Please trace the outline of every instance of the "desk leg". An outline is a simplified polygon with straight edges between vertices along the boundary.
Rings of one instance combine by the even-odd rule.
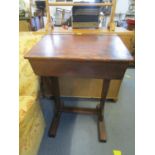
[[[107,137],[106,134],[104,119],[104,110],[105,102],[109,87],[110,81],[111,80],[105,79],[103,84],[100,103],[101,104],[97,105],[98,119],[98,128],[99,132],[98,130],[99,136],[99,141],[104,142],[106,142]],[[103,111],[103,115],[102,113]]]
[[[50,77],[50,79],[52,87],[52,92],[54,99],[55,104],[54,111],[54,117],[51,124],[49,131],[49,136],[51,137],[55,137],[56,135],[57,129],[58,127],[61,114],[60,109],[62,106],[60,99],[60,95],[59,84],[58,77]]]
[[[41,95],[44,99],[45,95],[44,84],[44,77],[42,75],[40,78],[40,85]]]

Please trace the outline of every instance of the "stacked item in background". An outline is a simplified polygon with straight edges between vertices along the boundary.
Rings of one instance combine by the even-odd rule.
[[[31,26],[33,31],[36,31],[45,27],[46,23],[46,19],[47,21],[46,16],[46,8],[45,1],[41,1],[37,0],[36,2],[35,0],[35,6],[36,6],[34,14],[31,20]]]
[[[75,28],[99,28],[99,21],[100,7],[96,6],[74,6],[72,9],[72,27]]]
[[[126,15],[127,29],[130,30],[134,30],[135,28],[135,0],[131,0],[129,1],[129,5],[128,12],[127,11]]]
[[[71,11],[69,10],[58,8],[56,8],[56,10],[54,22],[54,26],[62,26],[65,22],[66,24],[67,20],[71,18]]]

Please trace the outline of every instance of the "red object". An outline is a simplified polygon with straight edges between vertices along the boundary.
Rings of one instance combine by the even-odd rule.
[[[135,19],[127,19],[127,24],[130,25],[135,25]]]
[[[134,30],[135,28],[135,19],[127,19],[126,21],[128,26],[127,29],[130,30]]]

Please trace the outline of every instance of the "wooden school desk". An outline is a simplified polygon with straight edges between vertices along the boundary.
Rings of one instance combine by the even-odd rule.
[[[122,79],[127,68],[129,64],[129,62],[133,60],[128,50],[123,43],[119,37],[115,35],[83,35],[51,34],[43,37],[25,56],[25,58],[29,60],[35,74],[42,76],[50,77],[52,86],[51,90],[54,97],[55,105],[55,114],[49,130],[49,136],[55,137],[60,118],[62,112],[71,112],[89,114],[93,114],[97,115],[98,119],[99,140],[105,142],[106,140],[106,134],[104,120],[104,111],[105,99],[108,91],[109,85],[111,79]],[[104,82],[101,94],[100,104],[98,104],[96,108],[86,108],[68,107],[62,104],[60,99],[59,82],[58,77],[63,76],[82,77],[91,78],[104,79]]]

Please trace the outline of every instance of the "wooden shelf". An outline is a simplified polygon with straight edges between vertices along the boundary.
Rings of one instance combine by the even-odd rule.
[[[49,0],[44,0],[46,1],[46,5],[47,19],[46,30],[46,32],[50,33],[52,31],[53,27],[52,23],[51,18],[49,7],[52,6],[110,6],[111,8],[111,12],[110,19],[107,29],[113,32],[115,29],[114,17],[115,13],[116,4],[116,0],[112,0],[112,2],[96,3],[89,3],[73,2],[49,2]]]
[[[49,1],[48,6],[112,6],[112,3],[108,2],[102,3],[83,3],[69,2],[50,2]]]

